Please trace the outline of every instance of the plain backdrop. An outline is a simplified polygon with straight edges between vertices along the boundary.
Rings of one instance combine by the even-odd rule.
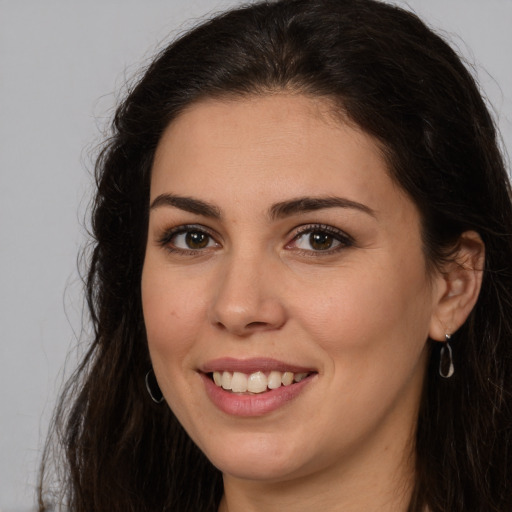
[[[33,510],[34,490],[42,447],[58,391],[65,375],[69,375],[88,340],[88,326],[82,322],[81,284],[77,268],[77,254],[87,241],[83,220],[92,191],[91,167],[95,148],[124,84],[162,44],[191,26],[200,18],[239,2],[227,0],[90,0],[84,3],[73,0],[0,0],[0,349],[0,512],[17,512]],[[472,64],[483,89],[493,105],[505,145],[512,154],[512,30],[512,0],[410,0],[407,4],[433,26],[440,29]]]

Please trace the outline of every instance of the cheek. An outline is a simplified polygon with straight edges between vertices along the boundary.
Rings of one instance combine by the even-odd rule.
[[[189,280],[185,281],[165,265],[147,257],[143,269],[141,285],[143,312],[151,361],[161,389],[169,406],[183,424],[191,426],[193,422],[188,413],[195,404],[197,410],[201,410],[191,385],[196,384],[197,376],[190,363],[190,359],[194,345],[199,337],[202,324],[200,319],[204,317],[204,303],[197,299],[203,296]]]
[[[150,353],[153,360],[170,355],[177,361],[186,355],[188,349],[196,338],[202,324],[200,320],[204,316],[205,306],[204,295],[193,282],[181,279],[168,269],[155,264],[150,260],[145,262],[141,282],[143,311]]]
[[[385,415],[394,410],[400,396],[406,405],[403,410],[409,419],[415,416],[415,407],[422,388],[430,312],[430,294],[428,282],[421,268],[386,266],[386,273],[379,265],[371,269],[369,264],[364,272],[339,272],[340,279],[330,278],[314,284],[309,282],[309,290],[313,292],[302,296],[302,300],[295,303],[295,308],[303,308],[301,314],[293,315],[302,319],[301,331],[307,331],[309,340],[322,350],[325,376],[329,386],[326,396],[333,392],[336,399],[318,405],[320,417],[331,418],[333,431],[340,432],[348,439],[354,436],[353,426],[363,432],[376,427]],[[342,420],[347,417],[356,418],[351,427]]]
[[[364,268],[349,267],[338,269],[324,279],[303,281],[300,288],[309,290],[306,294],[300,294],[298,288],[292,291],[291,296],[297,297],[293,307],[302,312],[291,315],[301,319],[303,328],[333,357],[350,352],[364,356],[380,352],[383,357],[389,358],[388,351],[398,346],[400,353],[411,351],[418,355],[427,339],[431,313],[431,294],[420,256],[414,265],[404,262],[387,261],[378,265],[367,264]]]

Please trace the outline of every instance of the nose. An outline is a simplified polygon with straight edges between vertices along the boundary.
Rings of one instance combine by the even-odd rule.
[[[210,322],[218,328],[223,329],[237,336],[248,336],[254,332],[279,329],[285,324],[287,315],[279,276],[282,270],[277,268],[277,263],[268,261],[261,257],[249,256],[245,257],[233,255],[225,261],[219,270],[209,312]]]

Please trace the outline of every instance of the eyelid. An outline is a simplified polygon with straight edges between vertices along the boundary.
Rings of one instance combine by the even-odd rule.
[[[294,238],[300,235],[311,232],[319,231],[328,233],[336,236],[336,235],[344,239],[354,242],[354,239],[344,231],[328,224],[318,223],[308,224],[302,225],[295,229],[295,233]]]
[[[209,236],[217,245],[221,245],[218,240],[219,238],[218,234],[206,226],[199,224],[183,224],[170,228],[164,229],[162,233],[157,238],[157,244],[174,253],[189,254],[197,255],[199,253],[204,252],[212,247],[208,247],[203,249],[184,249],[171,246],[171,240],[176,236],[191,231],[201,232]]]
[[[326,233],[334,237],[340,244],[333,248],[325,250],[314,250],[296,249],[297,251],[309,256],[319,256],[332,254],[352,246],[355,244],[355,239],[342,230],[326,224],[308,224],[296,228],[291,241],[286,244],[285,248],[294,249],[291,245],[301,237],[310,233],[321,232]]]
[[[355,241],[352,237],[342,230],[327,224],[317,223],[312,224],[307,224],[294,228],[291,240],[285,245],[285,249],[292,249],[299,253],[309,256],[326,256],[340,251],[354,245]],[[157,244],[170,252],[185,255],[198,255],[212,249],[212,247],[207,247],[200,249],[185,249],[174,246],[171,243],[172,239],[178,235],[192,231],[200,232],[204,233],[211,238],[218,248],[221,245],[219,241],[220,237],[218,233],[211,229],[201,224],[183,224],[177,226],[165,229],[157,238]],[[315,232],[321,232],[329,234],[339,243],[334,247],[326,250],[302,249],[292,246],[300,237]]]

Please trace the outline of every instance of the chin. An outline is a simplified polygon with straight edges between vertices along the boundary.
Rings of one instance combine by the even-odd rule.
[[[301,472],[300,469],[306,464],[305,460],[301,461],[297,460],[298,455],[304,457],[304,450],[287,445],[279,435],[277,439],[268,439],[268,436],[257,436],[248,433],[249,440],[244,442],[239,435],[236,441],[232,441],[227,444],[219,443],[210,449],[204,450],[205,454],[214,465],[225,475],[240,479],[260,481],[275,481],[286,480]]]

